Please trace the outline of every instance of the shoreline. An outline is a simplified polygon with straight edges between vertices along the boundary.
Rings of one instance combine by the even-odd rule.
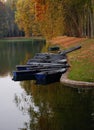
[[[72,87],[75,88],[79,87],[80,88],[93,88],[94,86],[94,82],[89,82],[81,81],[77,81],[68,79],[68,75],[69,71],[67,72],[64,74],[63,73],[60,79],[60,82],[66,86]]]

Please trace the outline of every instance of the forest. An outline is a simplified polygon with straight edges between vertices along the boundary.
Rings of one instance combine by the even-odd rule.
[[[86,37],[93,38],[94,36],[94,0],[5,0],[0,0],[0,38],[7,37],[18,37],[23,36],[27,37],[36,36],[42,36],[46,38],[47,39],[51,39],[52,37],[64,35],[71,36],[82,37]]]

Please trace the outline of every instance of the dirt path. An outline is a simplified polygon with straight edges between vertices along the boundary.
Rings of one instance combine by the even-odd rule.
[[[50,42],[54,45],[59,45],[65,47],[65,48],[71,46],[71,45],[75,45],[79,43],[80,42],[84,41],[86,38],[81,38],[73,37],[63,36],[59,36],[55,38],[53,38]]]

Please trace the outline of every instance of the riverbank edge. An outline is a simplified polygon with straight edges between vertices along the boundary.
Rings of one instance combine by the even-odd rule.
[[[72,80],[68,78],[68,74],[70,73],[69,69],[64,75],[63,73],[60,79],[60,82],[66,86],[75,87],[86,88],[90,88],[94,87],[94,82],[78,81]],[[59,45],[60,44],[59,41],[56,41],[56,39],[51,40],[53,41],[50,40],[50,43],[53,45],[57,43]],[[62,37],[60,37],[57,39],[61,41],[60,42],[64,44],[64,41],[62,41],[62,38],[65,38],[61,36]],[[82,41],[86,39],[87,38],[83,39],[82,37]]]
[[[69,71],[67,71],[64,75],[63,73],[60,79],[60,82],[66,86],[69,86],[74,88],[78,87],[83,88],[90,88],[94,87],[94,82],[89,82],[81,81],[77,81],[69,79],[68,80],[68,75]]]

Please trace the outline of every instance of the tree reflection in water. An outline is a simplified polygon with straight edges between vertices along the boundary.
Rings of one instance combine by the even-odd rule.
[[[21,82],[21,86],[24,88],[27,93],[28,96],[26,97],[23,95],[20,96],[16,95],[15,94],[15,99],[16,103],[20,110],[24,112],[28,112],[28,113],[30,117],[30,122],[28,122],[27,128],[26,130],[69,130],[92,130],[94,127],[93,123],[94,123],[92,115],[93,112],[94,114],[94,106],[93,99],[94,91],[92,90],[90,90],[80,89],[80,93],[79,94],[78,89],[68,88],[70,87],[65,87],[58,83],[48,85],[44,86],[35,85],[33,81],[23,81],[25,82]]]

